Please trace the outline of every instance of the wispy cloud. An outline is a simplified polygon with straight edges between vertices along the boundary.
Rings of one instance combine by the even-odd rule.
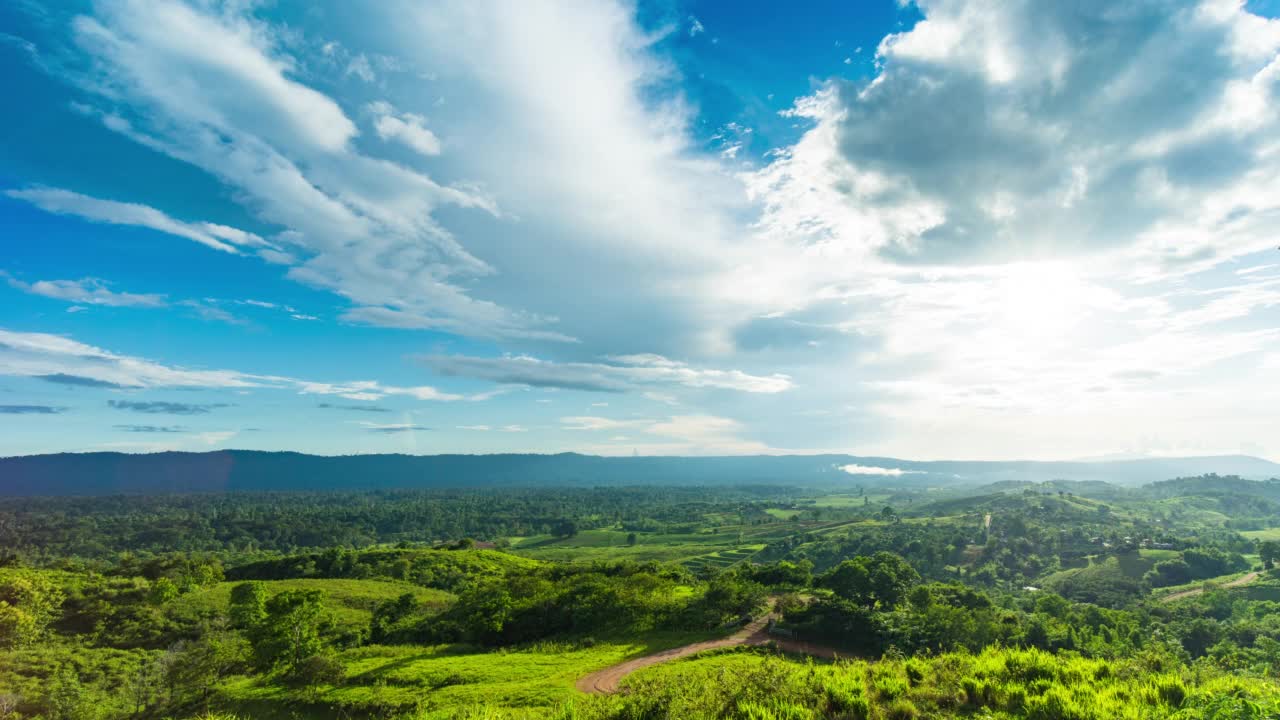
[[[61,336],[41,333],[23,333],[0,329],[0,375],[31,377],[62,385],[109,389],[198,388],[242,390],[256,388],[288,389],[302,394],[339,396],[350,400],[371,401],[388,396],[405,396],[424,401],[454,401],[468,399],[465,395],[444,392],[430,386],[392,386],[373,381],[338,383],[317,382],[281,376],[258,375],[229,370],[206,370],[179,368],[136,357],[118,354]]]
[[[432,428],[410,423],[380,424],[379,423],[361,422],[360,426],[370,432],[385,434],[394,434],[423,431],[430,431]]]
[[[78,280],[41,280],[29,283],[18,279],[4,272],[0,272],[11,286],[28,293],[77,304],[123,307],[163,307],[166,303],[165,296],[158,294],[140,294],[111,291],[107,282],[96,278],[85,278]]]
[[[122,424],[117,424],[112,427],[121,431],[135,433],[151,433],[160,434],[183,433],[189,432],[189,429],[183,426],[168,426],[146,425]]]
[[[752,393],[777,393],[792,387],[790,377],[780,374],[762,376],[749,374],[741,371],[697,368],[656,355],[630,355],[611,358],[611,363],[555,362],[524,355],[497,357],[453,356],[436,355],[419,358],[428,366],[440,373],[477,378],[499,383],[614,393],[637,390],[647,385],[662,385],[733,390]]]
[[[225,403],[200,404],[160,401],[108,400],[108,405],[115,409],[151,414],[198,415],[210,413],[214,410],[231,406]]]
[[[144,227],[197,242],[213,249],[230,253],[239,253],[239,247],[267,247],[271,245],[258,236],[235,228],[207,222],[190,223],[177,220],[148,205],[95,198],[60,188],[34,187],[33,188],[5,190],[5,194],[13,198],[27,201],[48,212],[77,216],[94,222]]]
[[[64,412],[68,409],[64,407],[42,405],[0,405],[0,414],[19,415],[59,414]]]
[[[123,384],[79,375],[58,372],[46,374],[32,374],[35,378],[56,384],[68,386],[119,389],[135,388],[140,386]]]
[[[325,403],[319,403],[316,407],[324,409],[378,413],[387,413],[392,411],[388,408],[370,405],[335,404]]]

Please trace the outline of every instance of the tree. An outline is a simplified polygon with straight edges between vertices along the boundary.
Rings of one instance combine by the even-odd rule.
[[[1280,541],[1272,540],[1268,540],[1259,543],[1258,550],[1261,560],[1265,568],[1269,569],[1273,568],[1280,559]]]
[[[565,538],[575,537],[578,533],[578,528],[576,523],[571,519],[563,519],[556,522],[553,533],[556,537]]]
[[[881,551],[870,557],[860,556],[843,562],[821,577],[821,585],[828,588],[844,599],[869,608],[878,606],[885,609],[891,608],[905,598],[908,591],[921,580],[918,572],[901,557],[893,553]]]
[[[206,628],[197,640],[180,642],[171,649],[172,656],[167,664],[166,670],[169,687],[178,694],[195,696],[203,703],[206,713],[213,688],[235,669],[243,665],[248,654],[245,642],[240,636],[224,629]]]
[[[42,575],[28,571],[20,571],[0,579],[0,649],[25,646],[36,642],[59,612],[65,597],[63,591]]]
[[[179,596],[179,589],[175,583],[167,577],[161,577],[153,581],[148,596],[148,600],[154,605],[162,605]]]
[[[413,593],[405,593],[394,600],[389,600],[378,603],[373,612],[370,623],[370,638],[377,643],[386,640],[391,633],[395,625],[415,611],[418,605],[417,600]]]
[[[46,703],[49,709],[49,717],[53,720],[84,720],[98,716],[97,709],[93,703],[89,692],[80,681],[79,674],[72,665],[64,665],[53,680],[46,699]]]
[[[254,656],[260,666],[265,668],[282,667],[291,673],[301,668],[303,662],[324,649],[323,635],[330,629],[331,624],[323,604],[323,594],[316,590],[285,590],[266,600],[264,617],[250,633]]]
[[[233,587],[230,600],[230,617],[232,626],[242,630],[251,630],[261,623],[266,616],[266,609],[267,595],[265,585],[260,582],[244,582]]]
[[[627,535],[626,542],[628,546],[635,546],[638,541],[638,535],[634,532],[632,532]]]

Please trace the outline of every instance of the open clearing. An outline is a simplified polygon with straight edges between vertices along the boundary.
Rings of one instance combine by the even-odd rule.
[[[1204,586],[1177,592],[1159,598],[1164,602],[1169,602],[1199,595],[1205,592]],[[1219,587],[1228,588],[1243,586],[1256,581],[1261,573],[1253,571],[1233,580],[1224,583]]]

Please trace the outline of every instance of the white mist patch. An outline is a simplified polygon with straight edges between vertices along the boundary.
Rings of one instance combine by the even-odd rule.
[[[905,470],[898,468],[886,468],[874,466],[866,466],[854,464],[839,466],[840,470],[852,475],[900,476],[910,474],[924,474],[924,471],[917,471]]]

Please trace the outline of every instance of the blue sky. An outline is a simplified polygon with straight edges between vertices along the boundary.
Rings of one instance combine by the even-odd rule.
[[[1280,71],[1280,23],[1275,2],[983,3],[962,0],[810,3],[799,9],[768,2],[389,2],[385,4],[108,0],[0,6],[0,90],[12,103],[0,124],[0,455],[95,450],[291,449],[315,453],[573,451],[613,454],[725,454],[837,451],[922,458],[1041,458],[1247,453],[1280,459]]]

